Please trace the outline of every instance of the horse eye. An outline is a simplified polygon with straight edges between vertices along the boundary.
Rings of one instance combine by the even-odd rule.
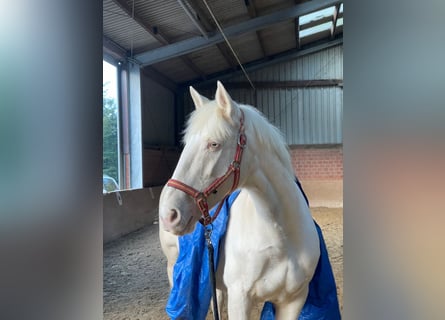
[[[220,144],[216,142],[210,142],[208,145],[209,148],[213,150],[215,150],[219,148],[220,146]]]

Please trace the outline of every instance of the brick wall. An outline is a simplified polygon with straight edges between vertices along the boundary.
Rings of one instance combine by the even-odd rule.
[[[343,180],[343,163],[342,154],[343,150],[341,145],[329,145],[327,146],[290,146],[290,149],[294,170],[300,181],[321,180]]]

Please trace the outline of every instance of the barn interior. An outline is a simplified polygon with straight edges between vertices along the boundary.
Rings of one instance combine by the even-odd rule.
[[[157,207],[161,189],[173,172],[181,151],[181,135],[186,118],[194,108],[189,93],[190,85],[209,98],[213,98],[217,80],[222,81],[235,101],[255,106],[274,124],[282,130],[289,146],[296,175],[300,179],[313,207],[341,207],[343,174],[342,155],[343,58],[343,2],[327,0],[300,1],[278,0],[173,0],[165,1],[103,0],[103,59],[114,68],[116,93],[114,97],[117,117],[117,162],[113,177],[118,185],[118,192],[103,192],[104,243],[108,242],[152,223],[157,219]],[[104,174],[107,165],[104,161]]]

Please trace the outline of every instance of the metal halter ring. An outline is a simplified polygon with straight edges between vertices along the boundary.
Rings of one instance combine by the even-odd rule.
[[[237,140],[238,146],[240,146],[241,148],[245,148],[246,144],[246,141],[244,133],[240,133],[238,136],[238,142]],[[242,143],[241,139],[244,138],[244,142]]]

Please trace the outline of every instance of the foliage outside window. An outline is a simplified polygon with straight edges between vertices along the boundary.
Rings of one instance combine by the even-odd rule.
[[[104,180],[107,176],[114,179],[119,185],[119,149],[118,140],[119,142],[118,127],[119,122],[118,111],[117,84],[117,68],[114,66],[104,61],[103,64],[103,172]],[[104,191],[114,191],[112,190],[105,190],[105,183],[104,185]]]

